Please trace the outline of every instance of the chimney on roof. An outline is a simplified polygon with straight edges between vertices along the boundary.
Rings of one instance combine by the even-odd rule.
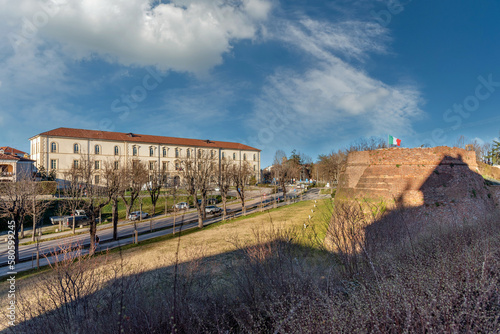
[[[134,134],[132,133],[127,133],[127,136],[130,137],[134,137]]]
[[[211,143],[211,142],[208,138],[206,141],[207,144]]]

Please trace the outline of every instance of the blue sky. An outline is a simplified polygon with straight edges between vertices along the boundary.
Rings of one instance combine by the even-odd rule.
[[[499,137],[500,127],[500,47],[499,2],[494,0],[374,1],[177,0],[173,1],[123,0],[0,0],[0,143],[29,151],[28,137],[59,127],[69,127],[240,142],[262,149],[262,168],[270,164],[276,149],[301,151],[314,159],[320,154],[341,148],[360,137],[392,135],[401,139],[403,146],[453,145],[460,135],[487,142]]]

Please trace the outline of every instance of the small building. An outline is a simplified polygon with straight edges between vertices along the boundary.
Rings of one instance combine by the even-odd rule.
[[[0,182],[9,182],[18,181],[21,177],[26,176],[30,176],[35,172],[34,161],[30,159],[28,154],[17,149],[4,146],[6,147],[0,147]]]

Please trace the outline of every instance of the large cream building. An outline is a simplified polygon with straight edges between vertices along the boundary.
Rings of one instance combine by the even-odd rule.
[[[117,167],[133,161],[140,161],[146,164],[151,169],[156,169],[157,165],[171,177],[180,176],[181,160],[197,156],[199,150],[206,150],[216,159],[220,161],[222,158],[233,160],[237,163],[248,162],[255,175],[256,179],[260,182],[260,150],[246,145],[230,142],[169,137],[113,132],[65,128],[58,128],[37,135],[30,138],[31,148],[31,159],[35,161],[35,165],[39,168],[43,166],[47,171],[55,170],[59,181],[63,181],[64,173],[80,163],[82,156],[92,160],[95,169],[103,169],[104,164],[108,161],[112,162]],[[95,181],[99,184],[99,175]]]

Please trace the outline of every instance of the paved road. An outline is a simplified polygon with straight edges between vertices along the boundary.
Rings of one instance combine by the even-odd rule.
[[[31,269],[34,264],[32,261],[36,255],[37,246],[40,247],[40,252],[41,256],[40,263],[41,266],[48,264],[47,260],[41,255],[48,254],[62,247],[74,246],[72,247],[81,246],[85,248],[80,252],[86,253],[90,243],[90,238],[88,233],[84,233],[80,235],[73,235],[57,240],[50,240],[30,245],[20,246],[20,255],[21,263],[16,264],[16,272]],[[154,218],[152,224],[149,220],[137,223],[137,228],[139,235],[139,241],[148,239],[172,233],[174,216],[164,217]],[[100,248],[112,248],[129,244],[133,242],[132,236],[134,232],[134,224],[127,223],[118,226],[118,234],[122,239],[118,241],[112,241],[112,229],[108,228],[98,230],[98,234],[100,238]],[[184,230],[197,227],[197,211],[189,211],[176,217],[176,232],[182,228]],[[6,244],[3,244],[0,251],[1,260],[0,277],[7,275],[9,270],[6,265],[7,261],[7,253]],[[303,195],[303,200],[315,199],[327,197],[330,195],[319,195],[319,189],[315,188]],[[247,213],[258,210],[261,199],[258,198],[246,201]],[[241,205],[237,203],[228,206],[229,212],[229,216],[237,216],[241,215]],[[208,216],[203,225],[207,225],[222,220],[221,216],[213,217]],[[272,206],[274,199],[273,195],[266,197],[267,206]],[[149,233],[151,226],[153,229],[163,229]],[[178,225],[184,221],[183,227]],[[284,205],[287,203],[280,203],[279,206]],[[282,196],[282,194],[276,194],[275,196]],[[46,237],[54,237],[50,235]]]

